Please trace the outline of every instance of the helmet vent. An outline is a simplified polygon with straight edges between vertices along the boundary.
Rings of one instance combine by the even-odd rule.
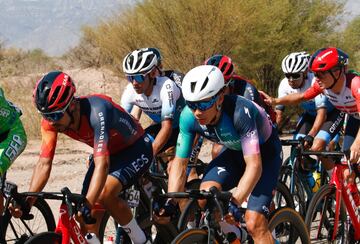
[[[191,82],[191,92],[194,93],[196,84],[198,82],[194,81],[196,82]]]
[[[201,91],[205,88],[209,80],[208,76],[207,76],[200,90]]]
[[[60,89],[60,87],[56,87],[56,88],[48,104],[51,104],[49,105],[53,104],[58,96]]]

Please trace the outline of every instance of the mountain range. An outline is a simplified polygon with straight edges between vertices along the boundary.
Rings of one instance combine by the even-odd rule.
[[[81,34],[81,26],[86,25],[95,26],[100,20],[104,20],[124,9],[130,4],[131,0],[0,0],[0,40],[4,43],[6,47],[13,46],[27,49],[42,48],[48,55],[55,56],[62,54],[71,47],[77,44]]]

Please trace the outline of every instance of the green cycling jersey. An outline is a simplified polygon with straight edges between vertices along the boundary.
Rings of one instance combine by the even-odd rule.
[[[5,99],[4,92],[0,87],[0,175],[2,175],[10,166],[13,162],[21,153],[25,148],[27,141],[26,134],[24,128],[20,119],[21,111],[10,102]]]

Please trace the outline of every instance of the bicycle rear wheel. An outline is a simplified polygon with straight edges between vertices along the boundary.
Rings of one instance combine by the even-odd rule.
[[[62,242],[62,238],[61,234],[50,231],[49,232],[45,232],[37,234],[33,236],[28,240],[23,244],[61,244]]]
[[[186,244],[190,243],[195,244],[201,244],[208,243],[208,237],[209,239],[208,231],[203,229],[189,229],[180,233],[171,243],[174,244]],[[212,239],[212,243],[217,244],[223,242],[216,240],[215,237],[213,241]]]
[[[303,220],[301,216],[295,210],[288,207],[284,207],[276,210],[270,215],[269,228],[273,235],[275,239],[281,243],[300,243],[305,244],[310,243],[309,233]]]
[[[313,197],[309,205],[305,220],[305,223],[310,233],[311,239],[312,241],[316,241],[318,243],[327,243],[331,241],[335,241],[337,243],[344,243],[346,240],[346,213],[344,205],[341,203],[336,202],[336,189],[334,185],[323,185]],[[332,240],[332,236],[334,231],[335,213],[335,205],[340,204],[339,222],[337,228],[337,232],[335,236],[336,240]]]
[[[31,219],[17,218],[13,218],[8,209],[5,211],[5,215],[3,217],[2,229],[4,238],[7,244],[16,243],[23,243],[31,237],[38,233],[55,230],[56,225],[55,222],[54,217],[50,208],[46,201],[44,199],[38,198],[33,207],[31,208],[30,215],[33,216]]]

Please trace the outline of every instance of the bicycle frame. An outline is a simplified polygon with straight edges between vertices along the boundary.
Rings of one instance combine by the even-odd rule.
[[[55,230],[55,232],[61,234],[62,236],[62,244],[66,244],[70,243],[70,239],[74,241],[74,244],[86,244],[88,243],[85,238],[80,229],[73,216],[70,216],[67,205],[63,202],[62,202],[60,207],[58,224]]]
[[[332,239],[335,240],[337,231],[340,213],[341,200],[343,199],[348,213],[354,227],[354,236],[355,240],[360,240],[360,215],[359,210],[355,203],[349,188],[347,188],[347,182],[344,178],[343,173],[349,166],[342,164],[336,164],[329,184],[335,185],[336,191],[336,201],[335,218],[334,229]]]

